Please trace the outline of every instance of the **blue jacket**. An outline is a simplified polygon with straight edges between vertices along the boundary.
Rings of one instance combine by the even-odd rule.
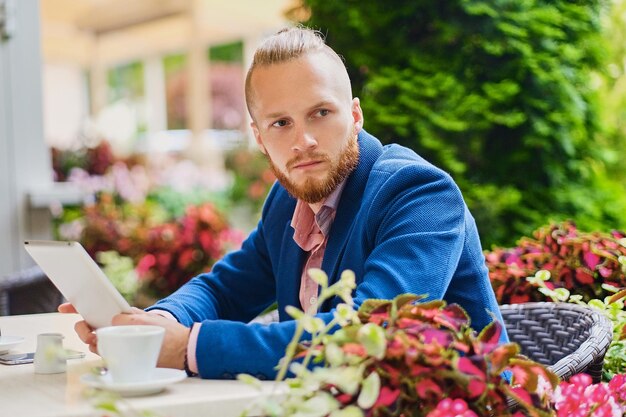
[[[464,202],[459,189],[449,175],[429,163],[409,149],[396,145],[383,146],[377,139],[363,131],[359,135],[360,158],[358,166],[347,179],[329,235],[322,266],[332,285],[346,268],[355,271],[357,283],[354,298],[357,307],[367,298],[390,299],[401,293],[427,294],[429,299],[441,299],[462,305],[471,317],[473,327],[479,331],[491,321],[493,316],[502,321],[494,293],[491,287],[475,223]],[[215,264],[211,272],[197,276],[173,294],[151,307],[169,311],[185,326],[202,321],[196,352],[200,375],[205,378],[231,378],[240,372],[271,379],[276,373],[275,368],[294,332],[295,322],[283,311],[286,305],[300,306],[298,295],[305,254],[293,240],[293,230],[290,225],[296,202],[277,182],[269,192],[258,226],[243,243],[242,248],[229,254]],[[246,324],[276,300],[278,304],[280,322],[269,324]],[[332,318],[331,310],[340,300],[332,300],[321,306],[318,316],[329,322]]]

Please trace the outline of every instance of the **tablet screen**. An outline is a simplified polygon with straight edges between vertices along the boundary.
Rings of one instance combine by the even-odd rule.
[[[77,311],[81,314],[88,324],[95,328],[109,326],[113,316],[122,312],[131,312],[130,306],[113,285],[95,262],[78,242],[50,241],[25,241],[25,249],[69,302],[73,304]]]

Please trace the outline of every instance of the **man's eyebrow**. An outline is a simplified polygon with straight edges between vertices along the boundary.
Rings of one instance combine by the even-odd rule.
[[[334,102],[330,100],[323,100],[312,106],[311,105],[311,109],[315,109],[316,108],[330,106],[334,105]]]
[[[329,106],[333,106],[334,102],[331,100],[323,100],[311,106],[310,106],[309,110],[312,110],[317,108]],[[269,113],[265,115],[262,116],[262,119],[266,120],[267,119],[271,119],[283,117],[287,114],[283,111],[276,111],[278,112]]]
[[[268,113],[270,114],[263,115],[263,119],[272,119],[280,117],[283,117],[285,114],[285,112],[279,111],[281,112]]]

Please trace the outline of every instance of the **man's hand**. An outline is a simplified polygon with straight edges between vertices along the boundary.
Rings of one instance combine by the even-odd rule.
[[[113,325],[153,325],[160,326],[165,328],[165,337],[161,349],[158,362],[159,367],[183,369],[185,356],[189,339],[190,329],[175,321],[155,313],[150,313],[133,307],[133,312],[119,314],[113,317],[112,322]]]
[[[87,324],[83,319],[75,324],[74,328],[80,339],[89,346],[90,351],[97,354],[97,340],[93,328]],[[72,304],[68,303],[64,303],[58,306],[58,311],[62,313],[77,313],[76,309]]]
[[[112,325],[157,325],[165,328],[165,335],[157,365],[161,367],[184,369],[184,359],[188,343],[190,330],[186,327],[174,320],[169,319],[155,313],[150,313],[133,307],[131,313],[124,313],[114,316],[112,320]],[[75,324],[75,330],[79,337],[84,343],[88,344],[91,351],[97,354],[97,339],[93,328],[88,325],[83,319]],[[58,306],[58,311],[62,313],[78,313],[71,303],[65,303]]]

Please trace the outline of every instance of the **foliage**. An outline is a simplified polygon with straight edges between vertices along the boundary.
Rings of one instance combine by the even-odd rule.
[[[155,297],[162,297],[170,294],[194,276],[202,272],[209,271],[214,262],[221,258],[225,252],[237,248],[241,243],[242,238],[241,234],[229,228],[225,217],[210,203],[204,203],[198,206],[188,206],[183,216],[172,221],[162,221],[163,217],[159,215],[160,207],[147,200],[142,203],[128,203],[118,204],[112,194],[101,193],[95,203],[82,208],[82,216],[73,221],[74,236],[63,235],[63,231],[68,229],[60,228],[61,238],[79,240],[91,256],[99,260],[105,260],[103,253],[114,251],[114,256],[127,257],[132,260],[143,289]],[[121,289],[128,288],[128,277],[124,277],[120,283]],[[110,269],[114,277],[121,272],[118,268]]]
[[[132,303],[136,295],[139,284],[134,262],[130,257],[122,256],[116,251],[104,251],[96,253],[96,260],[101,266],[104,273],[125,299]]]
[[[263,203],[268,192],[275,180],[275,176],[269,167],[266,159],[260,151],[241,148],[237,148],[225,155],[225,167],[232,172],[234,177],[234,183],[230,191],[230,198],[236,204],[250,204],[255,213],[260,213]]]
[[[72,169],[77,168],[81,168],[91,175],[103,175],[110,166],[117,160],[113,153],[110,145],[107,141],[103,141],[94,147],[90,148],[87,147],[76,150],[62,150],[55,148],[51,149],[52,164],[56,181],[66,181]]]
[[[152,298],[168,295],[194,276],[209,269],[227,251],[238,247],[242,239],[241,234],[230,228],[223,209],[226,204],[212,188],[212,183],[200,168],[188,161],[169,160],[158,166],[138,164],[130,166],[124,161],[101,157],[92,160],[109,162],[113,165],[96,169],[85,163],[70,170],[68,180],[92,196],[80,206],[55,208],[56,239],[80,241],[93,258],[101,264],[106,274],[127,299],[144,304]],[[104,143],[93,151],[100,155],[110,155]],[[148,296],[146,301],[133,300],[139,291],[141,297]],[[82,155],[84,151],[76,151],[74,155]]]
[[[328,43],[345,57],[355,94],[361,97],[367,128],[385,142],[397,142],[408,146],[453,175],[459,184],[478,223],[483,243],[489,248],[493,243],[510,245],[514,236],[526,235],[549,219],[575,218],[580,224],[593,227],[603,223],[625,228],[626,195],[624,185],[614,179],[606,169],[609,149],[596,139],[600,127],[593,71],[603,68],[604,41],[601,35],[602,0],[579,2],[564,1],[459,0],[444,2],[382,2],[374,0],[337,2],[303,0],[303,6],[311,12],[305,23],[327,34]],[[609,195],[614,204],[605,204]]]
[[[458,305],[437,301],[418,303],[421,297],[412,295],[401,295],[392,300],[366,300],[356,314],[352,308],[349,290],[342,297],[346,303],[339,306],[332,321],[327,324],[292,307],[289,312],[298,322],[298,329],[288,348],[278,376],[280,381],[288,365],[295,376],[287,381],[290,390],[282,401],[265,403],[264,412],[270,415],[327,416],[451,416],[455,415],[474,416],[496,415],[501,416],[551,416],[547,394],[540,387],[555,388],[558,378],[541,365],[518,356],[518,346],[514,344],[498,344],[501,328],[497,322],[492,323],[478,335],[471,329],[468,315]],[[323,298],[331,296],[334,286],[328,287],[328,279],[322,271],[314,270],[310,276],[321,285]],[[311,341],[297,350],[296,345],[304,330],[311,335]],[[516,399],[520,409],[514,413],[508,406],[507,398]],[[354,274],[344,272],[344,277],[354,285]],[[510,384],[502,375],[506,370],[513,376]],[[309,368],[311,361],[326,366]],[[338,284],[345,291],[346,285],[340,280]],[[331,334],[331,330],[338,325],[342,327]],[[241,379],[248,381],[254,380],[248,376]]]
[[[607,352],[604,359],[603,372],[604,372],[603,377],[609,380],[619,374],[626,374],[626,336],[621,340],[614,340]],[[626,319],[622,320],[622,326],[626,323]]]
[[[615,231],[609,233],[593,232],[589,233],[579,231],[571,221],[558,224],[553,224],[540,228],[533,233],[534,238],[526,237],[520,239],[517,246],[512,248],[498,248],[485,252],[491,283],[500,304],[519,303],[531,301],[546,301],[546,296],[535,290],[535,286],[526,280],[527,276],[533,275],[540,270],[550,271],[550,278],[545,285],[551,289],[565,288],[580,296],[585,302],[595,298],[601,299],[612,294],[605,285],[617,288],[626,287],[626,236],[623,232]]]
[[[622,183],[626,183],[626,172],[623,168],[623,157],[626,153],[626,102],[626,53],[626,0],[612,0],[610,13],[606,14],[603,25],[606,29],[606,37],[608,41],[604,52],[608,63],[605,69],[597,78],[601,103],[601,117],[603,129],[601,138],[603,145],[602,151],[607,154],[605,159],[609,162],[607,168],[608,174]]]

